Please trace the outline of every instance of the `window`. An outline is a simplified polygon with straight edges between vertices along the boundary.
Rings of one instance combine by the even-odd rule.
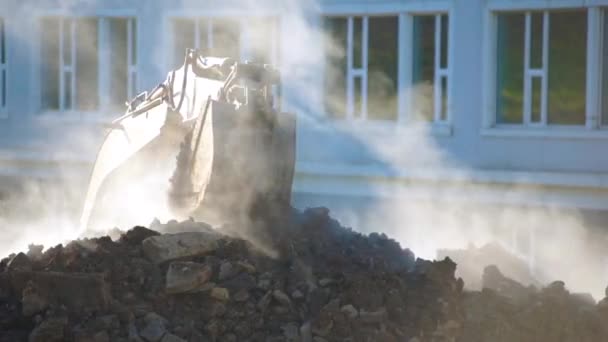
[[[326,41],[327,63],[325,71],[325,109],[328,114],[340,118],[380,120],[396,120],[398,116],[397,95],[398,81],[398,20],[398,16],[385,16],[379,17],[364,16],[360,17],[330,17],[325,19],[325,29],[328,38]]]
[[[412,112],[413,118],[434,122],[448,122],[448,92],[447,88],[448,82],[448,16],[444,14],[414,16],[413,59],[413,73]]]
[[[96,111],[101,109],[124,110],[124,103],[136,93],[136,72],[137,58],[135,45],[136,37],[136,27],[134,18],[86,17],[69,18],[61,17],[46,17],[41,20],[41,50],[42,106],[43,110],[58,111]]]
[[[0,17],[0,114],[6,113],[7,101],[7,63],[6,40],[6,30],[4,20]]]
[[[498,29],[497,46],[497,112],[496,123],[501,124],[520,124],[528,126],[567,125],[585,125],[586,119],[587,31],[587,11],[583,9],[570,10],[532,11],[522,13],[514,12],[498,13],[497,18]]]
[[[608,9],[604,9],[602,12],[601,40],[600,44],[601,48],[601,60],[603,64],[601,70],[601,84],[602,84],[600,96],[601,112],[601,118],[600,123],[603,127],[608,126]]]
[[[277,63],[277,42],[278,20],[273,17],[239,18],[217,17],[205,17],[203,18],[174,18],[173,23],[174,51],[173,60],[173,66],[178,67],[183,64],[186,48],[200,49],[203,55],[217,57],[228,57],[247,60],[262,63]]]

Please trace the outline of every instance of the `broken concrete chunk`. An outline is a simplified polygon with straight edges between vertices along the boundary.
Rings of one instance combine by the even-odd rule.
[[[64,306],[71,312],[81,312],[84,310],[103,310],[107,309],[111,301],[111,297],[109,288],[102,274],[90,273],[35,272],[27,272],[17,271],[10,274],[10,279],[12,288],[15,293],[22,293],[30,282],[35,287],[36,295],[40,297],[37,301],[47,302],[50,305]],[[28,290],[26,292],[26,298],[30,299]]]
[[[228,301],[230,297],[229,292],[227,289],[218,287],[214,287],[211,291],[210,295],[211,297],[220,301]]]
[[[26,288],[23,290],[22,299],[22,312],[24,316],[28,317],[43,311],[47,308],[49,304],[47,299],[45,296],[41,296],[32,281],[28,281]]]
[[[203,287],[212,276],[212,268],[203,264],[192,262],[174,262],[170,264],[167,272],[166,281],[166,292],[173,294],[195,291]]]
[[[166,333],[168,334],[165,334],[161,341],[162,342],[185,342],[187,341],[177,336],[170,333]]]
[[[181,258],[202,255],[215,251],[219,247],[218,240],[223,236],[218,233],[210,230],[203,232],[190,232],[147,237],[142,243],[143,252],[146,257],[153,262],[160,263]]]
[[[149,313],[144,318],[146,325],[139,335],[148,342],[157,342],[161,340],[167,331],[165,326],[167,322],[164,318],[154,313]]]
[[[339,310],[342,312],[348,317],[351,319],[353,319],[357,317],[359,313],[358,311],[353,305],[349,304],[350,305],[341,306],[343,307]]]
[[[48,319],[44,321],[31,332],[28,339],[29,342],[57,342],[64,341],[64,328],[68,321],[66,317],[54,317]]]
[[[280,290],[274,290],[272,294],[274,299],[282,305],[287,306],[291,305],[291,301],[289,297],[285,293]]]
[[[28,256],[25,254],[21,252],[22,253],[19,253],[9,261],[7,267],[8,271],[31,271],[32,269],[32,263]]]
[[[387,315],[387,311],[384,307],[380,309],[375,311],[368,312],[370,311],[360,310],[359,314],[359,318],[361,322],[368,323],[379,323],[383,321],[384,321]]]
[[[219,272],[218,279],[221,281],[228,279],[235,276],[238,272],[237,270],[231,262],[227,261],[221,264]]]

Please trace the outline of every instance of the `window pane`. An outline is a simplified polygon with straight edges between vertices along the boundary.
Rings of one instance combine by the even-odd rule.
[[[533,12],[531,15],[531,23],[530,60],[530,68],[542,68],[542,52],[543,30],[543,12]]]
[[[41,43],[41,78],[42,82],[41,87],[41,91],[42,109],[51,110],[59,110],[59,52],[59,19],[55,18],[43,18],[40,23]]]
[[[129,24],[131,28],[131,46],[129,47],[131,50],[131,62],[130,60],[131,65],[136,65],[137,63],[137,38],[138,40],[137,33],[137,20],[136,18],[132,18],[130,19],[129,20]]]
[[[353,117],[357,118],[361,118],[362,108],[363,108],[362,103],[362,81],[361,77],[355,77],[354,80],[354,100],[353,98],[354,106]]]
[[[83,18],[77,20],[75,47],[76,49],[76,106],[78,110],[90,111],[98,109],[98,20],[94,18]]]
[[[507,123],[512,124],[519,123],[523,123],[523,100],[524,50],[525,16],[523,13],[504,13],[498,15],[497,64],[497,123]]]
[[[0,18],[0,63],[4,64],[6,61],[6,36],[4,20]]]
[[[434,115],[434,96],[435,58],[435,16],[431,15],[427,16],[418,16],[414,17],[413,62],[413,78],[414,88],[412,92],[413,116],[416,119],[421,119],[429,121],[433,121]]]
[[[209,55],[219,57],[229,57],[239,59],[240,57],[240,22],[235,19],[222,18],[220,19],[213,19],[213,45]]]
[[[271,63],[271,58],[273,42],[272,43],[273,36],[273,32],[276,32],[276,20],[272,17],[261,17],[251,19],[247,28],[249,31],[248,37],[249,41],[248,43],[252,50],[251,59],[252,61],[260,63]]]
[[[441,115],[440,117],[442,121],[446,121],[447,119],[448,105],[448,85],[447,78],[448,77],[445,76],[441,77],[441,95],[442,93],[441,100]]]
[[[347,18],[325,18],[324,26],[325,32],[325,46],[326,62],[324,74],[324,94],[325,110],[327,115],[337,118],[341,118],[345,117],[346,111],[346,56],[347,42],[346,38],[347,32]]]
[[[448,15],[441,15],[441,52],[441,68],[447,68],[448,64],[448,50],[449,24],[449,20]]]
[[[587,15],[585,10],[575,11],[550,12],[549,53],[548,88],[548,124],[573,125],[585,125],[586,83],[586,52],[587,30]]]
[[[542,83],[542,79],[539,77],[533,77],[531,80],[531,88],[532,92],[531,101],[531,123],[541,123],[541,105]]]
[[[602,61],[603,65],[602,70],[602,77],[601,100],[602,107],[601,114],[601,125],[608,125],[608,23],[604,19],[603,32],[603,42]],[[604,10],[604,18],[606,18],[608,14],[608,10]]]
[[[7,83],[6,74],[6,70],[2,70],[2,78],[1,82],[0,87],[2,90],[2,100],[1,107],[3,107],[3,109],[6,105],[6,98],[7,88],[6,90]]]
[[[397,120],[397,97],[398,53],[398,17],[369,17],[369,41],[368,64],[368,106],[367,111],[369,119]]]
[[[129,19],[119,18],[109,19],[109,27],[110,35],[109,39],[110,49],[110,61],[109,65],[110,69],[110,98],[112,109],[120,111],[124,110],[128,94],[128,32]]]
[[[174,69],[182,65],[184,61],[186,48],[195,48],[195,38],[194,31],[195,29],[194,20],[182,19],[176,19],[173,26],[174,30],[174,48],[173,61]]]
[[[362,68],[362,49],[363,21],[361,17],[354,17],[353,20],[353,68]]]

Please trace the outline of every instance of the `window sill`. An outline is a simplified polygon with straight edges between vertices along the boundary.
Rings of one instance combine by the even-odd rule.
[[[81,124],[104,125],[110,124],[114,119],[119,117],[119,114],[110,116],[105,112],[100,111],[90,112],[68,111],[64,112],[54,111],[46,111],[34,115],[34,120],[44,123],[68,123]]]
[[[367,120],[342,120],[329,120],[330,124],[337,128],[348,131],[359,131],[382,134],[389,133],[406,133],[411,130],[420,131],[426,131],[433,136],[452,136],[453,132],[452,124],[448,123],[422,123],[418,122],[406,123],[395,121]]]
[[[481,136],[486,137],[509,138],[526,138],[571,139],[579,140],[608,139],[608,129],[588,129],[584,127],[574,127],[568,128],[558,127],[554,128],[550,127],[542,128],[506,127],[502,127],[501,126],[481,130]]]

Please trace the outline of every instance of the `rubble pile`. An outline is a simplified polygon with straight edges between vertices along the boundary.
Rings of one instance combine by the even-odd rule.
[[[122,234],[115,241],[108,237],[80,240],[50,248],[42,253],[42,246],[31,246],[28,252],[10,256],[0,262],[0,341],[28,341],[32,342],[71,341],[87,342],[122,341],[169,342],[192,341],[454,341],[460,333],[463,316],[461,303],[463,283],[454,277],[456,266],[449,258],[432,262],[415,258],[412,252],[382,234],[363,235],[340,226],[323,207],[294,212],[292,223],[267,229],[265,245],[253,243],[237,227],[226,227],[215,230],[205,224],[191,221],[152,224],[150,228],[136,227]]]
[[[608,341],[608,297],[596,304],[593,298],[587,294],[570,293],[562,281],[555,281],[539,290],[534,286],[524,286],[517,282],[504,276],[497,267],[492,265],[485,268],[483,276],[483,290],[463,293],[463,308],[466,313],[460,340],[470,342],[515,342],[561,341],[592,342]]]

